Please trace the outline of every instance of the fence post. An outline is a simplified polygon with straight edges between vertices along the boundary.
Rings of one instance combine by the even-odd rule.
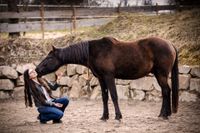
[[[26,3],[23,3],[23,11],[28,11],[28,7],[29,3],[28,2],[24,2]],[[25,25],[27,21],[27,17],[25,17],[24,19],[24,23]],[[23,35],[24,37],[26,33],[26,32],[24,30]]]
[[[121,1],[118,5],[117,10],[118,15],[120,13]]]
[[[8,10],[8,11],[13,12],[19,12],[19,10],[17,6],[17,0],[7,0]],[[8,22],[11,24],[16,24],[20,21],[19,20],[18,18],[11,18],[13,19],[9,19]],[[19,37],[20,36],[20,32],[10,32],[9,35],[9,37]]]
[[[158,15],[158,10],[159,12],[158,7],[158,3],[156,3],[156,15]]]
[[[76,32],[76,9],[73,5],[72,8],[72,19],[71,17],[72,21],[71,19],[72,23],[72,26],[71,31],[74,32],[72,31]]]
[[[44,4],[43,0],[41,0],[41,6],[40,10],[41,22],[41,27],[42,35],[42,39],[44,39]]]
[[[176,10],[179,12],[181,12],[180,3],[177,3],[176,6]]]

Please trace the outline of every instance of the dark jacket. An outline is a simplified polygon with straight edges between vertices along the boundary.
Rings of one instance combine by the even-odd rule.
[[[48,80],[42,78],[38,78],[38,81],[41,83],[39,84],[35,82],[35,86],[38,92],[42,94],[40,95],[43,95],[46,100],[42,87],[42,86],[44,87],[52,100],[50,101],[46,101],[48,100],[43,101],[39,100],[38,96],[35,96],[32,92],[32,94],[34,101],[36,107],[45,106],[53,106],[53,101],[55,98],[56,97],[52,96],[52,94],[51,90],[55,90],[60,86],[56,83],[54,83],[47,81]]]

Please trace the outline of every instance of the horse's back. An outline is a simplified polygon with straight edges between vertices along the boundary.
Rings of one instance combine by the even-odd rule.
[[[154,65],[161,65],[159,64],[171,65],[174,63],[176,55],[176,51],[174,46],[168,41],[157,37],[147,37],[149,38],[140,39],[133,42],[123,42],[119,41],[114,45],[117,47],[122,51],[123,56],[128,56],[132,55],[132,58],[134,58],[134,61],[143,60],[143,62],[147,62],[145,63],[152,62],[153,60]],[[141,63],[140,61],[138,62]]]

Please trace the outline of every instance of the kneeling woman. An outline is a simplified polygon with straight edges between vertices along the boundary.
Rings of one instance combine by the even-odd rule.
[[[65,109],[67,106],[69,102],[69,101],[66,97],[60,98],[53,98],[51,94],[51,90],[53,90],[57,89],[58,85],[57,84],[53,85],[49,83],[46,79],[41,78],[37,78],[37,72],[33,69],[29,69],[24,72],[24,77],[25,87],[24,91],[25,97],[25,103],[26,107],[32,107],[32,97],[33,97],[35,105],[36,106],[39,113],[39,116],[37,117],[40,121],[40,122],[44,124],[48,121],[53,120],[53,123],[61,123],[62,121],[60,120],[63,116]]]

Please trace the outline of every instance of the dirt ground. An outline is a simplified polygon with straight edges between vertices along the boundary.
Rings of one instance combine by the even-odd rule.
[[[161,105],[161,102],[131,101],[119,101],[123,117],[121,122],[114,120],[114,111],[113,104],[109,100],[110,115],[110,119],[106,122],[99,120],[102,113],[102,100],[93,101],[84,99],[80,100],[71,100],[69,105],[66,110],[64,117],[62,118],[63,122],[62,124],[52,124],[51,121],[46,124],[40,124],[36,118],[38,114],[35,107],[31,108],[25,108],[23,99],[19,100],[12,100],[0,101],[0,133],[36,133],[44,132],[53,133],[114,133],[159,133],[163,132],[170,133],[200,133],[200,102],[196,102],[186,103],[181,102],[179,107],[179,111],[177,114],[173,114],[168,120],[164,120],[157,117],[159,113]]]

